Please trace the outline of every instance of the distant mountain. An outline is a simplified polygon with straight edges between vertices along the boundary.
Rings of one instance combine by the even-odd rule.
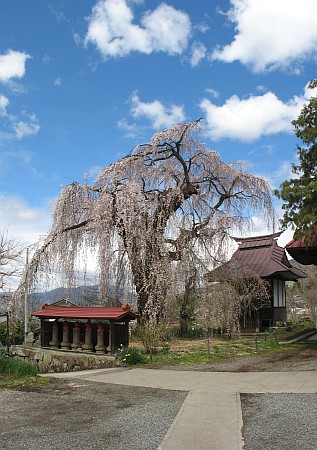
[[[100,301],[98,297],[99,291],[99,285],[94,285],[92,286],[80,286],[72,288],[70,292],[67,288],[60,287],[49,291],[41,292],[34,292],[29,295],[28,302],[29,308],[34,311],[35,310],[41,309],[44,304],[52,304],[61,300],[65,300],[66,299],[79,306],[100,306]],[[129,294],[127,300],[127,295],[123,290],[116,292],[114,287],[109,289],[109,298],[118,298],[120,303],[124,303],[128,302],[132,307],[136,302],[136,296],[132,292]],[[12,294],[13,293],[4,293],[0,293],[0,314],[6,312],[8,303]]]
[[[98,297],[99,291],[99,287],[97,284],[92,286],[79,286],[71,289],[71,291],[62,287],[53,289],[52,291],[31,293],[28,300],[31,310],[40,309],[45,304],[51,304],[61,300],[66,299],[79,306],[97,306],[101,304]],[[115,288],[111,288],[109,293],[109,297],[117,298],[123,302],[127,302],[127,297],[123,291],[115,292]],[[131,306],[136,301],[135,294],[130,293],[128,302]]]
[[[99,288],[97,284],[93,286],[79,286],[71,289],[71,291],[62,287],[53,289],[53,290],[45,292],[39,292],[31,293],[29,297],[29,303],[34,307],[36,306],[41,307],[44,303],[51,304],[62,299],[68,299],[72,302],[78,305],[83,306],[87,306],[92,305],[98,303],[98,294]]]

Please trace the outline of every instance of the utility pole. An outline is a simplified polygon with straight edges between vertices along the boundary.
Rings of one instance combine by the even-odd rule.
[[[28,293],[29,289],[28,280],[28,274],[29,254],[29,247],[27,247],[26,250],[26,269],[25,286],[24,305],[24,342],[28,341],[27,340],[28,328]]]

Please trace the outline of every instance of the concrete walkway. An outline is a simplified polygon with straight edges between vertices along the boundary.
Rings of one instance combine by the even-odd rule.
[[[158,448],[160,450],[177,450],[181,449],[192,450],[239,450],[243,448],[242,425],[243,427],[240,397],[240,393],[317,393],[317,372],[312,371],[292,372],[249,372],[245,373],[180,371],[151,369],[133,369],[120,368],[116,369],[103,369],[79,372],[54,374],[48,376],[67,378],[77,378],[88,381],[164,389],[188,391],[188,395],[168,432]]]

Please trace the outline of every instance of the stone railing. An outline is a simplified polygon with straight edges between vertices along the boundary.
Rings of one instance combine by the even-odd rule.
[[[115,356],[107,355],[101,355],[70,351],[53,350],[42,348],[24,346],[11,346],[9,350],[10,355],[18,359],[22,359],[36,365],[40,373],[49,373],[60,372],[77,371],[91,369],[119,367],[120,363]]]

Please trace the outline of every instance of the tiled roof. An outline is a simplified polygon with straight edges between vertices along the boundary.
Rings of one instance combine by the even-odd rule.
[[[296,280],[307,276],[304,272],[292,266],[289,261],[283,248],[278,246],[273,235],[253,238],[243,239],[240,244],[239,247],[233,255],[230,261],[221,266],[211,273],[209,279],[220,277],[222,279],[232,279],[238,277],[246,278],[252,276],[252,273],[262,278],[278,278],[286,280]]]
[[[96,319],[123,320],[125,319],[132,320],[136,318],[136,315],[130,311],[129,305],[122,307],[62,307],[58,306],[44,305],[40,311],[34,312],[33,311],[32,315],[40,318],[56,318],[89,319]]]
[[[298,239],[294,239],[287,244],[285,248],[288,252],[294,259],[302,264],[307,265],[313,264],[317,265],[317,227],[313,237],[312,243],[308,245],[305,242],[305,238],[304,236]]]

